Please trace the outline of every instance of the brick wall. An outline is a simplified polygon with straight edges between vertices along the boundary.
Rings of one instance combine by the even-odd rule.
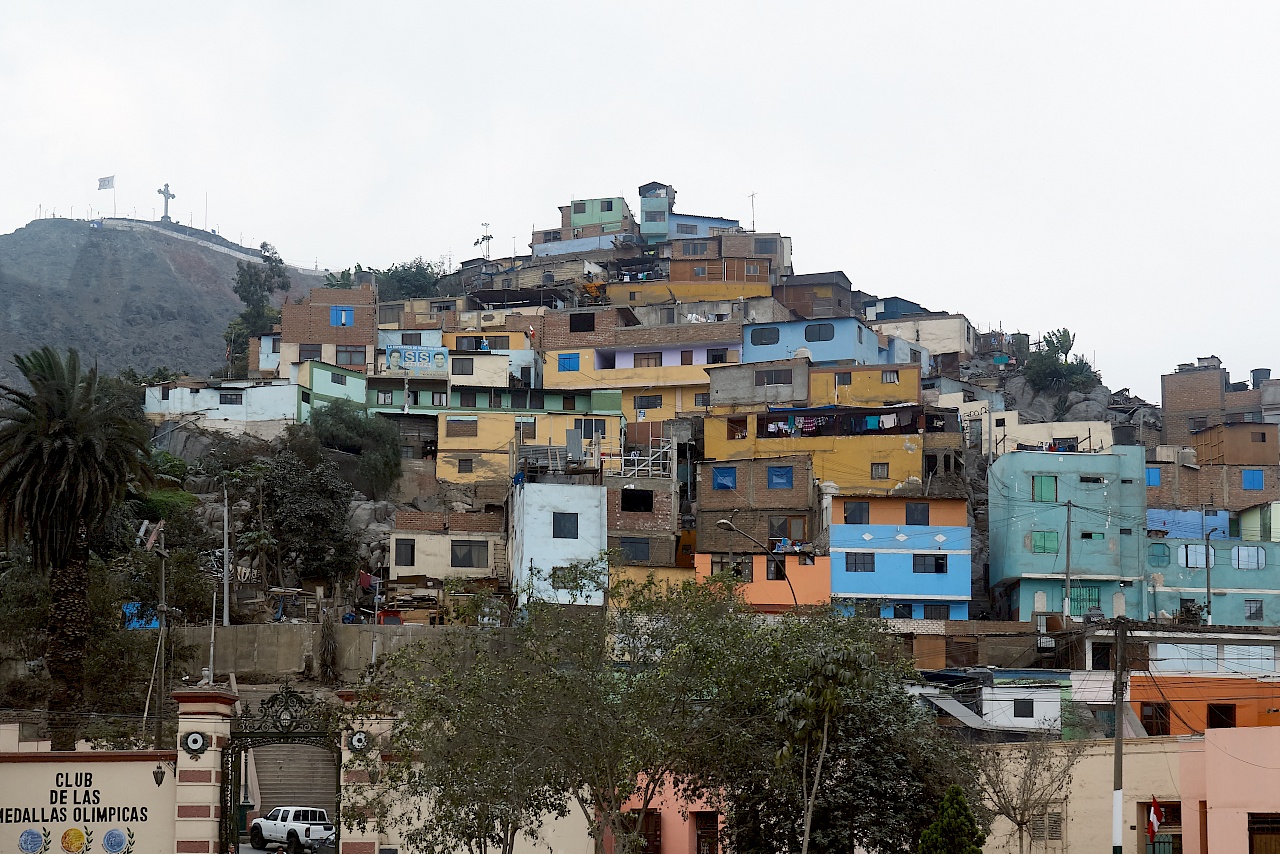
[[[289,343],[311,344],[374,345],[377,339],[376,307],[372,304],[334,303],[343,305],[352,304],[354,309],[354,325],[337,327],[331,325],[330,303],[310,303],[296,304],[288,303],[282,307],[282,341]],[[360,291],[338,291],[342,293],[354,295]],[[373,357],[371,352],[365,358]]]
[[[395,529],[410,531],[431,531],[442,532],[446,530],[453,531],[483,533],[502,533],[505,529],[505,520],[503,514],[486,512],[472,513],[454,513],[399,510],[395,513],[394,523]]]
[[[1151,463],[1147,466],[1158,468],[1161,473],[1161,486],[1147,487],[1147,506],[1154,508],[1179,509],[1193,508],[1203,504],[1216,508],[1238,511],[1266,502],[1280,501],[1280,466],[1203,465],[1196,469],[1171,463]],[[1242,490],[1242,472],[1246,469],[1263,471],[1263,490]]]
[[[1189,445],[1191,440],[1189,418],[1206,417],[1208,426],[1223,423],[1225,411],[1225,387],[1227,372],[1221,369],[1199,369],[1176,372],[1161,377],[1162,404],[1164,417],[1164,442],[1168,444]]]
[[[624,492],[631,492],[614,485],[623,479],[609,478],[607,493],[607,525],[610,533],[618,531],[672,534],[677,526],[676,499],[672,481],[665,479],[626,479],[634,484],[637,490],[645,489],[652,492],[653,512],[622,512],[621,507]]]
[[[740,344],[742,339],[742,321],[724,321],[707,324],[669,324],[654,326],[620,328],[615,331],[613,343],[620,347],[653,345],[688,346],[705,343]]]
[[[811,460],[806,454],[783,457],[737,461],[730,463],[700,463],[697,511],[698,549],[702,552],[754,552],[760,550],[739,533],[719,529],[716,524],[719,519],[730,518],[736,526],[764,544],[769,538],[769,515],[803,515],[807,517],[807,538],[812,539],[816,531],[818,505],[812,484]],[[716,490],[712,488],[713,468],[733,464],[737,469],[737,488],[733,490]],[[768,489],[768,466],[789,466],[793,468],[792,489]]]
[[[615,339],[615,330],[623,327],[624,323],[617,308],[571,310],[549,313],[543,316],[543,335],[538,349],[559,349],[612,346]],[[570,332],[570,318],[573,314],[592,313],[595,317],[595,329],[589,332]]]
[[[616,532],[610,529],[607,539],[608,548],[618,552],[615,562],[622,565],[647,566],[675,566],[676,540],[672,533],[660,534],[623,531]],[[621,553],[623,537],[634,537],[647,537],[649,544],[649,560],[631,560]]]

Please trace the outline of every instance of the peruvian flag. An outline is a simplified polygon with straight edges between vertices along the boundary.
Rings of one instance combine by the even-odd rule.
[[[1164,814],[1160,804],[1153,795],[1150,808],[1146,830],[1149,842],[1154,844],[1155,838],[1164,819]]]

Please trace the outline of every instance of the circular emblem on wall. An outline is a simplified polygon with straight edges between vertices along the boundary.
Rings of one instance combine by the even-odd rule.
[[[102,847],[107,854],[119,854],[123,851],[127,844],[127,839],[125,834],[122,830],[113,828],[105,833],[102,838]]]
[[[60,842],[62,850],[67,854],[80,854],[85,849],[86,841],[86,835],[81,829],[73,827],[68,829],[62,834]]]
[[[370,737],[367,731],[361,730],[353,733],[349,739],[349,745],[351,750],[357,752],[363,752],[370,746]]]
[[[191,755],[198,755],[204,752],[208,746],[208,739],[205,734],[198,732],[189,732],[183,736],[182,743],[183,749]]]
[[[40,831],[33,828],[29,828],[21,832],[18,841],[18,846],[22,854],[38,854],[44,846],[44,838]]]

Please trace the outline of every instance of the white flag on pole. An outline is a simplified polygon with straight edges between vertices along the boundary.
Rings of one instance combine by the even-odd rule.
[[[98,190],[114,189],[114,175],[101,178],[98,181]]]

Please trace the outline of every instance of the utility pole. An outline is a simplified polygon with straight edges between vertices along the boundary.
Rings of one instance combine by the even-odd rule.
[[[1212,562],[1209,541],[1209,533],[1207,528],[1206,505],[1201,503],[1200,508],[1202,524],[1202,532],[1206,577],[1205,625],[1212,625],[1212,607],[1211,568]]]
[[[1062,613],[1064,628],[1069,627],[1071,616],[1071,607],[1070,603],[1071,593],[1071,546],[1072,542],[1071,531],[1071,519],[1073,505],[1071,501],[1066,501],[1066,534],[1065,557],[1064,588],[1064,595],[1062,607]]]
[[[1123,796],[1123,730],[1125,695],[1127,621],[1123,618],[1117,618],[1114,622],[1114,677],[1113,692],[1115,724],[1114,729],[1113,806],[1112,821],[1112,840],[1113,854],[1122,854],[1123,848],[1124,801]]]
[[[166,685],[165,676],[165,651],[167,620],[166,585],[167,568],[166,564],[167,552],[165,548],[165,536],[161,521],[159,535],[160,574],[158,614],[159,636],[157,696],[157,704],[154,722],[154,750],[163,750],[163,705]]]
[[[229,495],[227,487],[224,482],[224,510],[223,543],[222,580],[223,595],[222,626],[229,626],[229,580],[231,556],[229,544]]]

